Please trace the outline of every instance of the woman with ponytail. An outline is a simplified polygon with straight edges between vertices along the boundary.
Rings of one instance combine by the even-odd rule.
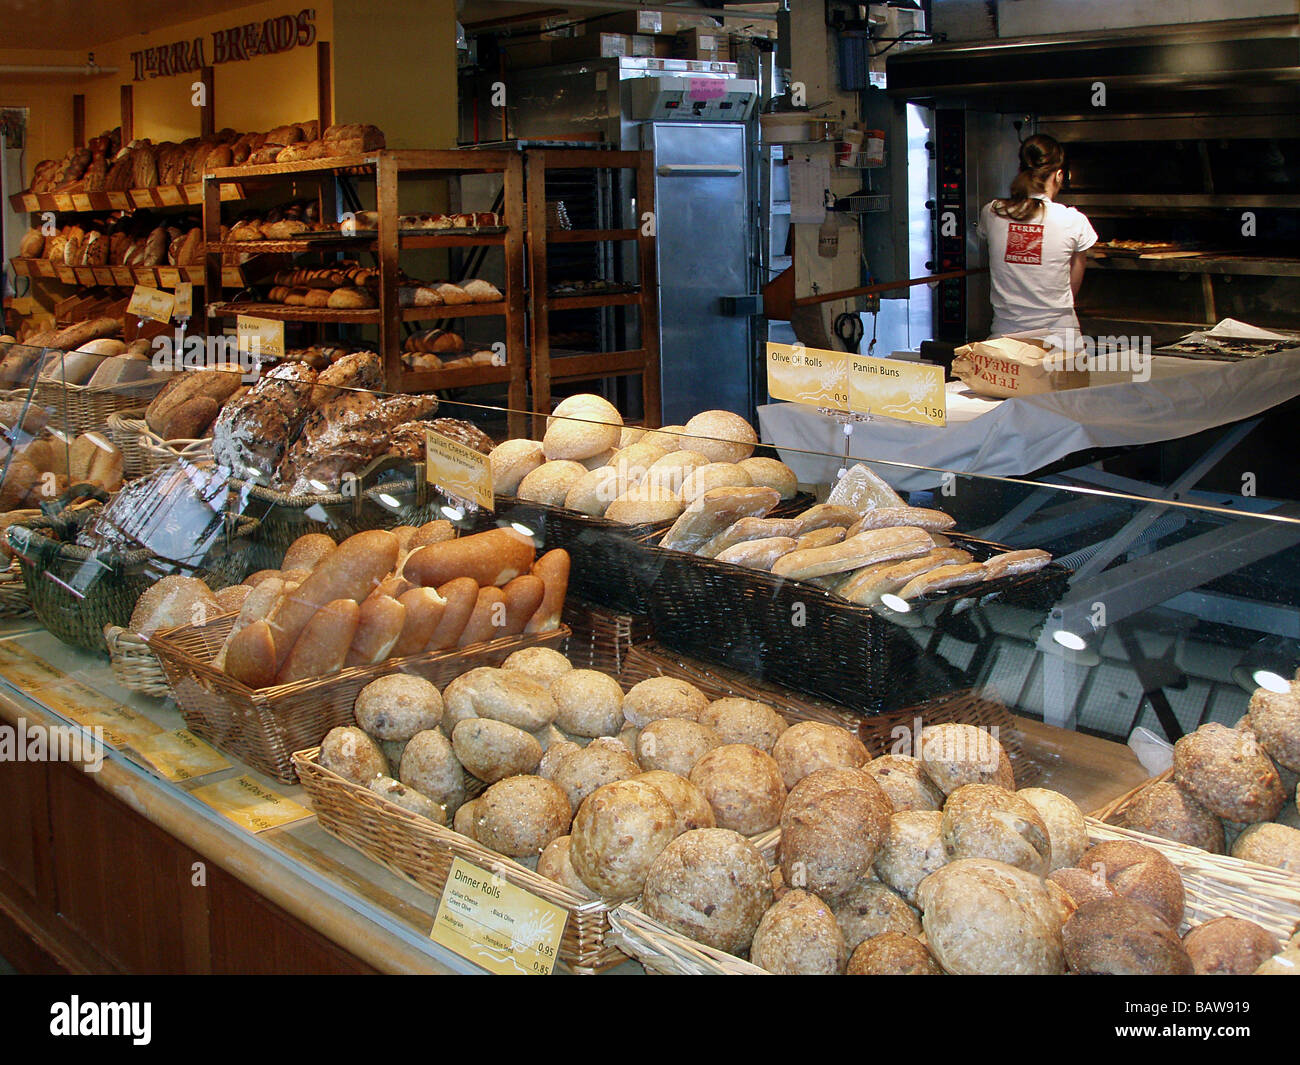
[[[1097,235],[1084,213],[1053,201],[1064,183],[1065,156],[1061,145],[1052,137],[1040,134],[1025,139],[1020,148],[1020,170],[1012,181],[1009,197],[992,201],[980,212],[979,233],[988,243],[993,315],[992,336],[1023,334],[1062,336],[1066,330],[1079,331],[1074,303],[1086,266],[1086,251],[1096,243]]]

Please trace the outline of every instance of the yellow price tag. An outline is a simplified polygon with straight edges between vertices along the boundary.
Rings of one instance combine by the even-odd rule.
[[[22,201],[25,210],[29,212],[34,212],[40,210],[40,203],[36,194],[28,193],[23,195]]]
[[[173,730],[161,732],[133,745],[136,751],[149,761],[167,780],[178,781],[191,779],[230,768],[231,764],[218,751],[186,729],[181,728]]]
[[[150,207],[154,206],[155,202],[152,189],[145,188],[129,190],[132,203],[137,207]]]
[[[163,205],[168,206],[175,206],[185,204],[183,189],[179,186],[171,185],[169,186],[161,186],[156,190]]]
[[[184,186],[184,196],[187,203],[194,205],[203,203],[203,186],[202,182],[194,182]]]
[[[122,285],[132,284],[134,280],[131,266],[119,265],[111,267],[112,277],[115,284]]]
[[[494,490],[491,467],[488,457],[463,444],[430,430],[426,430],[426,479],[434,483],[446,492],[473,502],[490,511],[494,510]]]
[[[88,212],[93,210],[93,208],[89,195],[82,193],[73,193],[72,198],[74,208],[79,211]]]
[[[65,675],[28,650],[10,641],[0,641],[0,675],[31,696],[51,687],[63,683],[66,679]]]
[[[284,322],[245,315],[238,315],[236,319],[237,346],[241,352],[245,351],[268,357],[283,357],[285,349],[284,344]]]
[[[115,210],[129,210],[131,205],[127,192],[123,191],[108,191],[107,196],[108,202],[111,208]]]
[[[76,279],[75,270],[72,266],[56,264],[55,268],[57,277],[62,283],[69,284],[76,284]]]
[[[497,873],[486,871],[458,857],[453,860],[435,918],[430,938],[497,975],[550,975],[554,968],[568,915],[566,910],[508,882]]]
[[[122,706],[116,706],[111,708],[90,710],[77,714],[69,712],[68,716],[87,728],[101,727],[112,746],[119,747],[136,745],[163,731],[156,723]]]
[[[112,268],[104,266],[92,268],[95,283],[103,285],[111,285],[115,282]]]
[[[159,284],[166,286],[173,287],[180,283],[181,276],[179,268],[174,266],[158,266],[158,278]]]
[[[243,287],[244,281],[241,273],[238,267],[229,266],[222,268],[221,279],[222,277],[222,285],[226,287]]]
[[[808,348],[800,344],[791,345],[767,343],[767,391],[773,398],[816,407],[826,407],[842,410],[849,409],[847,353]]]
[[[174,306],[174,296],[170,293],[149,286],[136,285],[127,307],[127,313],[140,318],[146,318],[165,323],[170,321]]]
[[[69,212],[74,211],[74,206],[72,196],[66,193],[55,193],[53,195],[56,211]]]
[[[177,282],[175,287],[173,317],[178,318],[190,318],[193,314],[193,284],[189,282]]]
[[[850,407],[853,411],[910,422],[941,426],[946,425],[946,396],[943,367],[868,356],[849,355],[849,380]]]
[[[242,776],[195,788],[191,794],[246,830],[255,833],[312,816],[311,811],[281,794],[265,787],[249,776]]]

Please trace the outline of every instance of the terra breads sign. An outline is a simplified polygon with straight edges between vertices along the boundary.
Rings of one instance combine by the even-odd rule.
[[[217,64],[248,59],[310,45],[316,41],[315,9],[304,9],[296,15],[284,15],[215,31],[211,35],[211,64]],[[209,64],[204,38],[200,36],[193,39],[145,49],[131,53],[133,80],[138,81],[196,71]]]

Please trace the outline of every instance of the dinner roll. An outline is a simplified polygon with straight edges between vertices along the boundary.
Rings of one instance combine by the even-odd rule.
[[[375,741],[357,726],[339,726],[330,730],[322,740],[319,758],[321,766],[353,782],[366,785],[377,776],[388,775],[389,769],[386,759]]]
[[[1051,844],[1047,826],[1033,805],[1015,793],[991,784],[968,784],[950,794],[943,810],[941,830],[945,849],[950,861],[963,858],[982,858],[993,859],[1044,876],[1050,871]]]
[[[499,494],[514,495],[524,477],[545,463],[546,459],[541,442],[525,439],[510,439],[496,446],[489,454],[494,490]]]
[[[376,739],[395,741],[408,740],[418,732],[436,728],[442,716],[442,699],[436,687],[426,679],[410,674],[396,673],[379,678],[363,687],[355,700],[354,711],[358,725]]]
[[[750,457],[740,461],[739,465],[750,476],[752,485],[774,488],[779,492],[782,500],[791,500],[798,493],[797,476],[791,468],[779,460],[761,457]]]
[[[906,810],[892,814],[885,837],[875,861],[874,870],[881,881],[893,889],[908,902],[915,903],[917,888],[927,876],[947,863],[948,859],[942,836],[942,813],[937,810]]]
[[[716,828],[716,820],[710,806],[700,790],[687,779],[678,775],[660,770],[653,770],[639,774],[634,779],[641,780],[656,787],[671,804],[677,817],[678,829],[683,832],[703,828]]]
[[[705,456],[693,450],[670,450],[651,464],[639,485],[642,489],[653,485],[661,491],[675,493],[680,497],[681,490],[686,479],[693,471],[707,465],[709,461]]]
[[[1280,812],[1287,798],[1276,769],[1259,745],[1254,732],[1240,732],[1211,721],[1181,738],[1174,745],[1173,780],[1211,813],[1227,820],[1248,823],[1271,820]]]
[[[678,835],[678,821],[670,803],[654,786],[644,781],[628,779],[606,784],[592,792],[580,806],[574,819],[571,834],[570,857],[576,873],[590,889],[607,900],[627,899],[640,894],[652,865],[662,851]]]
[[[599,396],[584,394],[570,397],[558,404],[548,424],[543,440],[544,455],[549,459],[576,460],[588,459],[618,446],[622,429],[622,417],[614,406]]]
[[[767,865],[759,851],[744,836],[724,829],[704,828],[685,832],[669,843],[653,862],[645,882],[642,903],[647,914],[688,937],[728,953],[737,954],[748,950],[759,922],[774,900]]]
[[[452,744],[455,755],[467,771],[480,780],[491,783],[513,776],[533,773],[539,767],[542,751],[537,739],[525,731],[503,722],[489,719],[473,718],[459,722],[452,730]]]
[[[846,971],[847,975],[877,975],[890,976],[913,975],[943,975],[943,971],[923,943],[912,936],[897,932],[886,932],[863,941],[852,953]]]
[[[548,779],[554,779],[562,762],[571,755],[583,749],[580,745],[568,740],[563,740],[549,745],[544,751],[536,774]]]
[[[643,680],[632,687],[623,698],[623,711],[627,722],[642,729],[652,721],[666,717],[678,717],[696,721],[707,707],[709,700],[696,686],[679,678],[661,676]]]
[[[772,757],[748,745],[732,744],[717,747],[697,761],[689,776],[690,782],[700,789],[712,809],[718,826],[750,836],[773,829],[779,823],[786,792],[779,767]]]
[[[457,809],[453,818],[453,830],[458,833],[471,839],[474,839],[475,822],[477,815],[478,800],[474,799],[464,803]]]
[[[1101,871],[1094,872],[1081,868],[1061,868],[1050,873],[1047,879],[1049,883],[1064,891],[1076,909],[1086,903],[1097,899],[1113,897],[1116,893],[1110,887]]]
[[[567,756],[554,771],[553,780],[567,795],[572,810],[576,812],[586,797],[605,784],[638,776],[643,770],[621,744],[593,743]]]
[[[1125,827],[1151,835],[1196,847],[1217,854],[1225,853],[1226,846],[1223,822],[1178,785],[1168,780],[1162,780],[1143,788],[1121,815],[1120,823]]]
[[[639,732],[635,756],[643,770],[661,770],[687,778],[692,768],[708,752],[722,744],[713,729],[692,720],[681,718],[662,718],[651,722]]]
[[[861,879],[868,876],[887,834],[892,811],[888,800],[878,786],[864,777],[862,784],[826,793],[810,801],[788,804],[780,819],[781,835],[778,854],[784,877],[789,885],[805,889],[827,900],[832,900],[848,891]]]
[[[918,810],[937,811],[942,809],[945,797],[924,773],[920,760],[908,756],[891,754],[876,758],[862,767],[880,786],[890,800],[894,811]]]
[[[695,415],[686,423],[685,432],[691,439],[688,446],[704,455],[712,462],[724,462],[737,463],[751,456],[758,439],[752,427],[744,418],[728,411],[712,410]]]
[[[571,836],[565,835],[552,840],[543,850],[538,860],[537,873],[550,879],[585,899],[593,899],[598,898],[582,881],[573,868],[570,856]]]
[[[680,493],[670,485],[654,482],[648,476],[637,485],[616,498],[605,510],[604,518],[623,525],[638,525],[668,522],[677,518],[685,508]]]
[[[750,954],[753,963],[776,975],[836,975],[844,973],[848,952],[829,906],[816,896],[801,890],[790,890],[766,911],[754,934]]]
[[[624,693],[617,681],[605,674],[590,669],[574,669],[563,674],[551,681],[550,694],[557,708],[555,723],[567,734],[582,737],[616,736],[624,725]]]
[[[1010,760],[1000,743],[990,730],[967,724],[946,723],[923,728],[919,739],[917,755],[921,760],[926,775],[946,796],[968,783],[992,783],[1011,791],[1015,786]]]
[[[567,833],[571,816],[570,806],[564,793],[556,784],[538,776],[521,775],[507,778],[493,784],[479,796],[476,808],[475,837],[484,846],[513,858],[536,858],[548,844]]]
[[[522,674],[537,683],[549,688],[556,679],[572,670],[573,666],[563,654],[549,647],[527,647],[511,653],[502,664],[502,669]]]
[[[716,488],[729,487],[748,487],[752,485],[752,480],[747,472],[736,463],[707,463],[690,471],[683,480],[680,493],[685,504],[689,504],[699,497]]]
[[[398,780],[455,812],[465,800],[467,783],[464,769],[454,753],[451,743],[441,730],[431,729],[416,733],[404,746],[398,766]]]
[[[1082,905],[1064,925],[1062,936],[1067,964],[1071,972],[1087,974],[1137,975],[1189,975],[1193,973],[1193,963],[1174,930],[1150,908],[1131,899],[1118,896],[1091,901]]]
[[[1183,918],[1185,897],[1182,879],[1176,867],[1162,854],[1151,847],[1127,840],[1101,842],[1085,852],[1078,863],[1080,868],[1104,878],[1109,888],[1118,895],[1148,906],[1172,929],[1179,929]]]
[[[859,768],[870,760],[865,746],[848,730],[820,722],[804,721],[791,726],[774,743],[772,754],[780,768],[786,788],[792,788],[807,775],[820,769],[838,767]]]
[[[1089,837],[1084,814],[1073,800],[1058,792],[1040,788],[1025,788],[1015,792],[1019,797],[1029,802],[1039,814],[1048,831],[1050,843],[1049,871],[1075,865],[1089,845]]]
[[[1234,842],[1231,851],[1233,857],[1294,872],[1300,873],[1300,830],[1275,823],[1258,823],[1245,828]]]
[[[369,790],[407,811],[430,820],[440,825],[447,825],[447,811],[445,807],[387,775],[381,775],[370,780],[367,785]]]
[[[562,506],[571,488],[588,472],[579,462],[568,460],[557,460],[547,462],[526,474],[519,483],[516,492],[520,499],[552,506]]]
[[[441,727],[449,735],[458,723],[478,716],[474,706],[474,697],[479,684],[487,678],[492,677],[500,672],[499,667],[477,667],[454,678],[443,690],[443,713]]]
[[[1192,962],[1194,972],[1198,975],[1249,975],[1281,949],[1281,943],[1277,937],[1252,921],[1230,916],[1221,916],[1192,928],[1183,938],[1183,946]]]
[[[1267,754],[1280,766],[1293,771],[1300,771],[1300,693],[1294,690],[1283,693],[1272,692],[1261,687],[1254,692],[1249,705],[1250,725]]]
[[[666,452],[679,450],[683,445],[684,425],[674,424],[645,432],[636,442],[641,443],[650,443]]]
[[[830,901],[834,915],[848,950],[853,952],[863,941],[888,932],[897,932],[918,937],[922,932],[919,912],[898,894],[874,877],[868,876],[859,880],[844,894]]]
[[[162,578],[145,590],[136,603],[127,627],[131,632],[148,636],[160,630],[180,626],[203,625],[210,619],[223,611],[218,599],[204,582],[196,578],[173,574]]]
[[[699,722],[713,729],[722,744],[747,744],[770,754],[777,740],[789,726],[773,707],[758,701],[741,698],[728,697],[712,701],[698,716]]]
[[[556,721],[558,709],[546,686],[517,671],[501,669],[480,678],[470,691],[470,701],[476,716],[506,723],[526,732],[535,733]]]

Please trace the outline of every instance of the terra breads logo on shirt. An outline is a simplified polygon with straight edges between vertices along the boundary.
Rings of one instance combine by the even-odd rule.
[[[1009,263],[1041,264],[1044,233],[1043,225],[1016,223],[1010,223],[1008,227],[1007,240],[1004,260]]]

